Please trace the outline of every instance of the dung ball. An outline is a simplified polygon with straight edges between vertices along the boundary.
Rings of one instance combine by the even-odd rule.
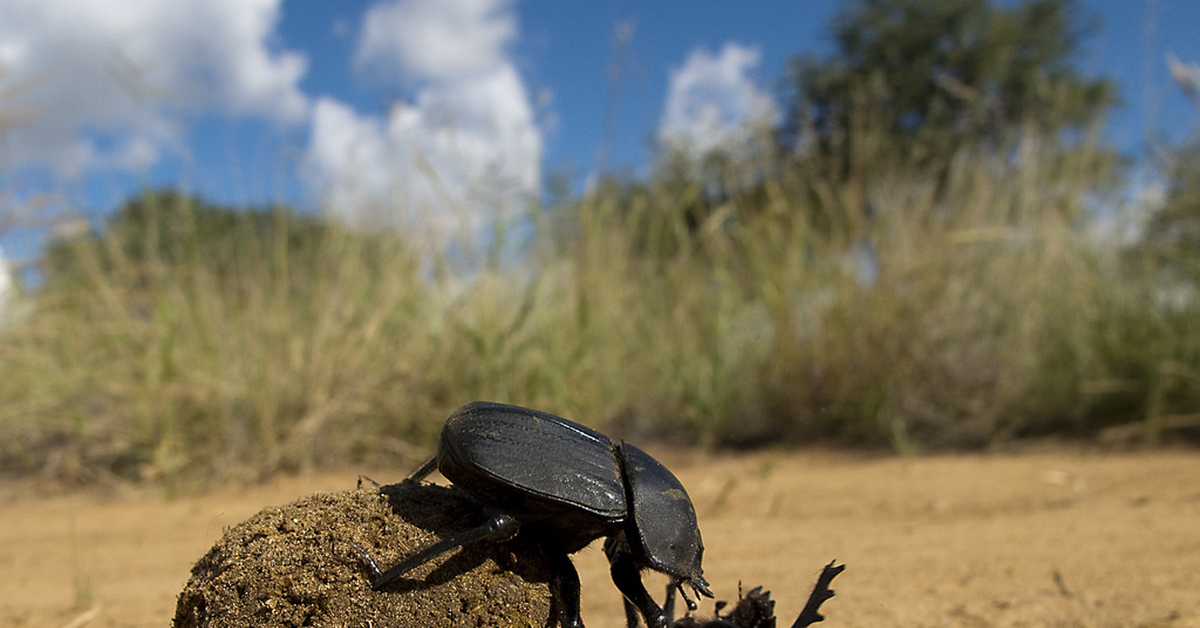
[[[496,626],[552,626],[553,604],[548,584],[551,574],[546,557],[536,545],[519,538],[504,544],[482,543],[443,554],[375,592],[365,556],[371,556],[383,570],[441,539],[482,524],[486,520],[479,506],[452,489],[433,485],[401,484],[332,493],[314,494],[281,507],[268,508],[232,528],[194,565],[188,582],[177,600],[174,628],[227,628],[317,626],[425,627]]]

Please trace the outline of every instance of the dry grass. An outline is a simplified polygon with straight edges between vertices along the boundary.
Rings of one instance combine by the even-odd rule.
[[[411,457],[413,444],[426,445],[452,407],[475,398],[532,405],[608,429],[615,434],[718,446],[823,440],[909,451],[933,447],[986,447],[1017,437],[1053,433],[1091,436],[1112,425],[1133,425],[1128,434],[1152,439],[1187,426],[1200,397],[1200,341],[1191,330],[1195,307],[1160,298],[1169,288],[1150,264],[1130,264],[1131,252],[1094,236],[1092,214],[1112,175],[1106,152],[1088,145],[1052,152],[1029,140],[1005,159],[982,153],[959,153],[938,179],[896,163],[839,183],[805,163],[773,177],[757,164],[728,165],[719,181],[731,193],[714,196],[700,183],[661,176],[644,185],[608,186],[566,206],[531,210],[518,226],[536,235],[517,263],[488,249],[468,252],[481,262],[455,273],[465,256],[418,246],[396,233],[362,233],[325,220],[278,211],[230,213],[226,222],[206,223],[212,212],[178,196],[147,194],[139,221],[57,244],[44,267],[46,284],[27,297],[31,312],[0,337],[0,468],[9,473],[37,472],[77,482],[129,478],[182,482]]]

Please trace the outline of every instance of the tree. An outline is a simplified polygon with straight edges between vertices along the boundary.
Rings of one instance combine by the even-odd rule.
[[[792,60],[788,114],[777,135],[784,153],[817,155],[841,162],[837,175],[847,179],[877,159],[901,157],[910,163],[925,164],[947,159],[963,146],[1003,147],[1015,131],[1056,136],[1083,129],[1100,116],[1116,101],[1116,88],[1109,79],[1084,77],[1072,64],[1096,22],[1082,13],[1073,0],[1031,0],[1009,8],[992,6],[989,0],[859,0],[832,20],[834,54],[824,60],[809,56]]]
[[[1194,132],[1189,139],[1164,151],[1164,199],[1162,205],[1152,209],[1144,236],[1150,249],[1159,259],[1165,269],[1195,286],[1200,277],[1200,136]],[[1167,59],[1170,70],[1186,97],[1190,99],[1200,113],[1200,65],[1182,63],[1172,55]]]
[[[1200,280],[1200,140],[1193,140],[1169,150],[1165,170],[1164,200],[1161,206],[1154,208],[1149,217],[1144,236],[1148,249],[1156,258],[1163,270],[1194,288]]]
[[[273,236],[282,235],[290,252],[301,252],[313,249],[327,227],[321,218],[297,213],[286,207],[263,209],[220,206],[176,190],[147,191],[130,198],[106,219],[102,230],[86,233],[50,243],[40,268],[50,283],[70,276],[77,276],[84,270],[77,266],[83,262],[75,250],[82,239],[93,244],[108,240],[102,259],[94,260],[103,272],[110,272],[113,263],[135,268],[142,272],[153,272],[153,266],[201,264],[217,270],[219,274],[229,274],[236,261],[229,253],[251,246],[266,249],[276,246]]]

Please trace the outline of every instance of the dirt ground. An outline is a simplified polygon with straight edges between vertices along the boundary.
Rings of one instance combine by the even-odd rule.
[[[696,504],[706,547],[705,573],[719,599],[735,600],[740,582],[747,588],[760,584],[771,590],[783,628],[796,616],[822,566],[835,558],[848,568],[832,583],[837,595],[823,606],[827,626],[1200,626],[1200,453],[1179,451],[1113,454],[1061,449],[1002,455],[941,456],[907,459],[806,452],[704,456],[650,450],[682,479]],[[268,484],[174,498],[134,491],[46,496],[27,485],[0,485],[0,626],[98,627],[169,626],[193,565],[231,528],[262,511],[315,493],[353,490],[360,470],[382,482],[398,481],[409,469],[365,469],[275,480]],[[583,618],[590,628],[620,627],[624,624],[619,595],[610,581],[598,543],[575,557],[583,583]],[[712,601],[701,606],[701,614],[712,613]]]

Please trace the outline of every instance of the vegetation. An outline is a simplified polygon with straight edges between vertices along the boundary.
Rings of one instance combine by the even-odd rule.
[[[1116,86],[1108,79],[1084,77],[1071,65],[1094,24],[1073,0],[1030,0],[1008,8],[995,6],[986,0],[856,0],[832,24],[835,53],[826,60],[804,57],[794,60],[790,76],[795,102],[783,127],[786,143],[794,146],[810,128],[816,131],[828,151],[828,140],[854,134],[854,118],[868,102],[878,111],[886,147],[908,150],[917,142],[943,149],[983,139],[1002,144],[1017,129],[1031,127],[1039,133],[1052,134],[1067,129],[1085,129],[1114,102]]]
[[[980,0],[872,0],[855,4],[833,24],[841,50],[829,60],[799,62],[793,111],[760,154],[737,159],[707,155],[700,175],[681,165],[694,156],[664,154],[654,175],[643,181],[607,179],[583,197],[529,210],[518,226],[536,235],[515,264],[487,249],[463,272],[463,250],[448,253],[388,231],[363,233],[331,219],[279,209],[218,208],[177,192],[149,192],[115,212],[102,228],[52,244],[42,262],[43,284],[28,295],[29,312],[0,336],[0,470],[82,481],[129,478],[174,482],[263,475],[323,465],[414,459],[428,448],[448,411],[470,399],[487,399],[535,406],[604,428],[616,435],[719,447],[820,442],[900,450],[991,447],[1018,438],[1051,434],[1143,440],[1195,435],[1200,421],[1200,319],[1196,160],[1183,148],[1165,172],[1169,196],[1143,223],[1111,225],[1131,207],[1119,197],[1121,164],[1095,133],[1115,93],[1108,80],[1078,77],[1068,63],[1084,33],[1070,2],[1042,0],[999,10]],[[895,65],[893,48],[915,61]]]

